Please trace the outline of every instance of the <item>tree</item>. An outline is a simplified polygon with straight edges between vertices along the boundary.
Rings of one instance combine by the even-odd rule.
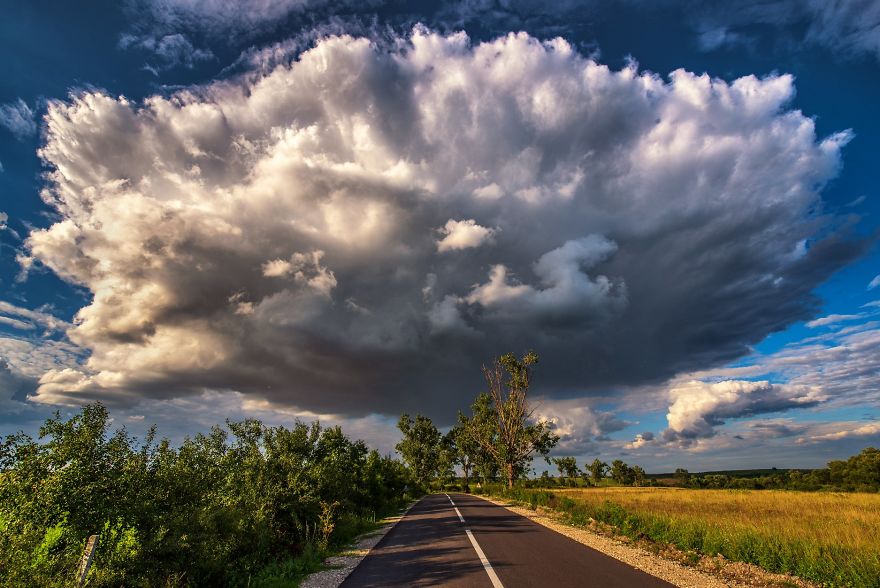
[[[558,442],[559,438],[552,432],[550,422],[532,422],[534,409],[528,403],[527,395],[531,380],[532,367],[538,360],[538,356],[530,351],[520,359],[511,352],[493,360],[491,366],[483,368],[489,392],[478,396],[473,406],[474,414],[472,421],[474,438],[485,451],[492,456],[507,479],[508,488],[513,488],[513,480],[521,475],[534,454],[539,453],[546,458],[549,452]]]
[[[611,477],[620,484],[625,485],[629,485],[633,483],[634,477],[632,470],[626,463],[619,459],[613,461],[611,467]]]
[[[455,477],[455,467],[459,462],[459,452],[453,432],[449,431],[444,435],[442,435],[438,448],[438,458],[437,475],[441,483],[445,485],[454,481]]]
[[[637,466],[632,466],[631,471],[633,475],[633,479],[634,485],[639,486],[643,485],[646,478],[646,474],[645,470],[641,467],[636,465]]]
[[[580,474],[575,457],[558,457],[551,460],[556,466],[561,476],[567,478],[575,478]]]
[[[455,456],[456,463],[461,466],[464,477],[464,490],[469,492],[470,471],[481,463],[481,459],[484,459],[483,452],[479,444],[475,439],[471,430],[471,421],[463,414],[459,411],[458,418],[458,423],[450,430],[449,435],[452,437],[456,451]]]
[[[591,463],[587,467],[594,485],[599,485],[601,480],[604,478],[608,468],[608,464],[597,458]]]
[[[407,414],[402,414],[397,425],[403,435],[402,439],[395,447],[411,470],[417,484],[426,487],[438,472],[441,435],[430,418],[418,414],[414,420]]]
[[[681,468],[677,468],[674,473],[674,478],[679,485],[685,486],[689,483],[690,479],[690,475],[687,469]]]

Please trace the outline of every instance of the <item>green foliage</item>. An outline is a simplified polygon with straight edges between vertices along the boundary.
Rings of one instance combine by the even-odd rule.
[[[561,476],[569,478],[575,478],[579,476],[580,472],[575,457],[558,457],[556,458],[552,458],[552,462],[557,468]]]
[[[411,470],[415,481],[421,488],[427,488],[432,480],[437,477],[440,466],[441,440],[441,435],[431,419],[422,415],[417,415],[415,421],[407,414],[402,414],[399,420],[398,427],[403,437],[395,447]],[[446,463],[444,467],[450,465]]]
[[[625,485],[630,485],[634,483],[635,477],[631,468],[621,460],[618,459],[613,461],[611,465],[611,476],[618,484]]]
[[[522,476],[535,453],[541,454],[546,458],[550,450],[559,442],[559,437],[554,434],[550,423],[533,420],[533,411],[526,397],[531,381],[532,367],[538,362],[538,356],[531,351],[521,358],[509,353],[495,359],[490,367],[483,368],[489,392],[478,396],[472,407],[473,416],[470,420],[472,437],[486,453],[490,455],[507,479],[508,487],[512,487],[514,480]]]
[[[608,470],[608,464],[597,458],[587,466],[592,481],[594,485],[599,485],[606,474]]]
[[[0,452],[0,585],[58,586],[71,584],[87,536],[101,535],[89,579],[89,586],[192,586],[285,585],[272,583],[294,579],[321,562],[323,550],[348,539],[360,520],[371,521],[396,509],[402,502],[409,475],[401,463],[370,450],[360,441],[350,441],[340,429],[297,423],[292,428],[268,427],[255,420],[227,423],[228,433],[220,427],[186,440],[176,449],[166,440],[156,442],[153,430],[140,445],[122,429],[110,434],[107,410],[92,404],[67,421],[57,415],[42,426],[39,441],[18,433],[1,440]]]

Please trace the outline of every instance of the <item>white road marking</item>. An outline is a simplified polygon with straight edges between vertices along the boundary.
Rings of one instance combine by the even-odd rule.
[[[491,581],[494,588],[504,588],[504,587],[473,534],[470,529],[465,528],[465,531],[481,562]],[[461,522],[465,524],[465,520],[452,499],[448,494],[445,494],[452,505]]]
[[[471,531],[466,528],[466,532],[480,560],[490,579],[494,588],[504,588],[501,582],[481,548]]]

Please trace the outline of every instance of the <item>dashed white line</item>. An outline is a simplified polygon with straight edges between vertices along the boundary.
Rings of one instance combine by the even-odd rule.
[[[472,544],[480,560],[490,579],[494,588],[504,588],[501,582],[471,531],[466,528],[466,533]]]
[[[465,531],[481,562],[491,581],[494,588],[504,588],[504,587],[473,534],[470,529],[465,528]],[[447,493],[445,495],[452,505],[461,522],[465,524],[465,520],[452,499]]]

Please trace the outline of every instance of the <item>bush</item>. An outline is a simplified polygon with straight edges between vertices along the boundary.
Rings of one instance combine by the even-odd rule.
[[[220,427],[186,440],[176,449],[166,440],[156,442],[152,431],[141,444],[121,430],[109,434],[109,414],[101,405],[90,405],[65,422],[57,415],[42,426],[38,442],[23,434],[11,435],[0,442],[0,585],[62,586],[71,584],[87,536],[101,535],[89,579],[89,586],[119,586],[272,585],[272,578],[289,578],[313,569],[323,550],[350,538],[401,506],[409,479],[401,463],[369,450],[363,442],[349,440],[340,429],[297,423],[292,429],[265,426],[258,421],[227,422],[228,432]]]

